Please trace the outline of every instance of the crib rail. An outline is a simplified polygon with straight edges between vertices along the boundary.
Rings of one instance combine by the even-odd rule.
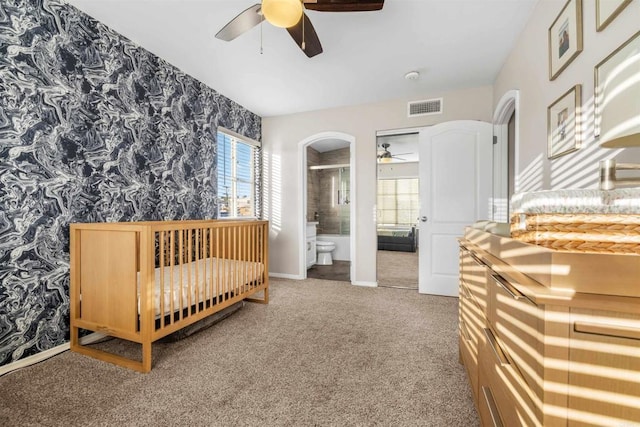
[[[266,279],[265,271],[266,253],[262,245],[267,242],[266,227],[255,222],[239,222],[231,223],[224,222],[202,226],[183,226],[177,229],[163,225],[152,227],[153,241],[156,252],[155,295],[163,295],[163,298],[154,298],[152,310],[155,314],[154,337],[160,337],[181,328],[184,318],[206,316],[209,308],[218,305],[220,309],[246,298],[255,291],[262,289]]]
[[[71,224],[71,350],[144,372],[151,370],[151,342],[181,329],[242,300],[268,303],[268,223],[264,221],[178,221],[84,224]],[[142,361],[138,362],[78,344],[80,328],[98,332],[142,344]],[[256,299],[254,295],[262,291],[262,299]]]

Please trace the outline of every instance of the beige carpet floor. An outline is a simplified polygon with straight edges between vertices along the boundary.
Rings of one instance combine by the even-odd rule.
[[[379,286],[404,287],[418,289],[418,252],[412,252],[390,251],[379,250],[377,253],[377,281]]]
[[[308,279],[304,281],[272,279],[270,305],[249,304],[221,322],[178,342],[154,344],[154,366],[150,374],[141,374],[71,352],[66,352],[40,363],[0,377],[0,426],[384,426],[477,426],[478,421],[464,369],[458,362],[457,337],[457,299],[422,295],[385,288],[364,288],[341,282]],[[100,345],[127,352],[131,346],[118,340],[111,340]]]

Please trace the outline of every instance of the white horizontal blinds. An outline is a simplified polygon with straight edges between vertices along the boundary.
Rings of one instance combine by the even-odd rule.
[[[255,183],[253,166],[254,158],[253,152],[254,147],[244,144],[240,142],[236,142],[235,150],[236,160],[235,164],[236,168],[236,203],[235,208],[237,217],[250,217],[254,216],[254,204],[255,194],[254,181]]]
[[[218,196],[219,204],[218,209],[220,218],[228,217],[232,218],[257,217],[257,183],[261,174],[260,165],[256,165],[259,155],[259,147],[241,140],[234,136],[219,131],[217,136],[218,144]]]
[[[419,186],[417,178],[408,178],[404,179],[390,179],[378,180],[377,208],[378,212],[377,224],[396,225],[411,225],[415,224],[419,213]]]
[[[253,166],[254,174],[254,209],[256,218],[262,218],[263,208],[263,201],[262,194],[263,196],[262,172],[263,168],[262,157],[262,147],[254,147],[254,168]]]

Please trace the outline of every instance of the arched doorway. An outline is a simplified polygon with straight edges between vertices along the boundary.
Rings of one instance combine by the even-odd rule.
[[[348,230],[348,236],[344,233],[327,233],[323,236],[321,232],[317,237],[318,240],[329,240],[337,243],[335,252],[342,258],[348,251],[349,261],[349,281],[353,282],[355,274],[355,268],[357,257],[355,250],[356,222],[356,197],[355,190],[356,186],[355,153],[355,137],[345,133],[329,131],[315,134],[299,142],[299,151],[300,178],[302,183],[300,199],[301,203],[301,214],[299,220],[299,274],[303,279],[307,277],[308,256],[315,256],[309,253],[313,240],[307,238],[308,224],[312,222],[320,223],[320,218],[313,218],[316,211],[319,215],[320,209],[310,211],[308,194],[309,184],[309,170],[308,147],[315,147],[326,153],[331,151],[334,146],[336,150],[348,148],[348,161],[340,160],[332,164],[318,165],[325,169],[334,168],[344,175],[344,181],[349,185],[340,187],[332,187],[331,199],[334,204],[339,204],[341,209],[347,209],[349,219],[347,224],[343,222],[342,227]]]

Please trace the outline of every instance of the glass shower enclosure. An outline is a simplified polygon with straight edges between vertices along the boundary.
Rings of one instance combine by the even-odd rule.
[[[308,193],[308,197],[315,197],[315,206],[317,206],[318,234],[350,235],[350,169],[349,165],[319,165],[309,167],[309,174],[310,188]]]

